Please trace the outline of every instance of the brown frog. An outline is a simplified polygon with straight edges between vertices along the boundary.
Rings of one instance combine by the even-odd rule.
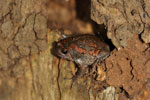
[[[97,37],[93,35],[83,34],[85,35],[78,35],[66,38],[61,40],[57,42],[57,44],[55,48],[55,54],[59,57],[69,60],[73,61],[82,67],[86,67],[90,65],[94,65],[98,63],[100,61],[102,61],[109,56],[110,52],[109,46],[105,43],[103,42]]]
[[[94,76],[95,79],[95,75],[93,73],[95,72],[97,63],[102,61],[109,56],[110,52],[109,46],[105,43],[103,42],[97,37],[93,35],[83,34],[85,35],[78,35],[66,38],[59,41],[57,43],[55,47],[55,55],[62,58],[73,61],[79,65],[77,70],[76,75],[71,78],[73,80],[71,86],[72,88],[73,82],[79,76],[90,75]],[[93,70],[89,71],[90,68]],[[89,66],[91,67],[87,67],[88,66]]]

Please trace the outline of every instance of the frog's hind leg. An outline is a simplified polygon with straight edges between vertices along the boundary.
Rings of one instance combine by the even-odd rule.
[[[93,80],[94,78],[94,81],[97,76],[97,65],[99,62],[99,60],[96,60],[93,64],[89,66],[89,70],[88,77],[92,77]]]
[[[90,73],[91,74],[95,73],[97,70],[97,65],[99,62],[99,60],[97,60],[90,66],[92,67]]]

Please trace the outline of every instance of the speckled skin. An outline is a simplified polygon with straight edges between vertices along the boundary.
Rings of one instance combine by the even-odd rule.
[[[108,57],[110,53],[110,50],[108,45],[100,40],[99,38],[93,35],[89,35],[85,34],[83,35],[79,35],[66,38],[59,41],[57,43],[56,48],[55,46],[56,51],[57,52],[55,52],[57,56],[65,59],[73,61],[82,66],[87,66],[95,64],[97,61],[101,61]]]

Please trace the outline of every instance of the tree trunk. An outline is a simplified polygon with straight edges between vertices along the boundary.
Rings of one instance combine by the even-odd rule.
[[[149,43],[149,14],[148,7],[149,3],[148,0],[143,1],[129,0],[125,1],[123,0],[119,2],[110,0],[107,2],[99,0],[79,0],[33,0],[0,0],[0,71],[0,100],[115,100],[121,98],[120,100],[131,98],[130,95],[136,98],[140,98],[143,94],[145,96],[141,98],[148,98],[149,90],[147,87],[149,86],[149,60],[149,45],[144,43]],[[90,33],[95,32],[95,23],[88,19],[90,10],[91,9],[91,17],[99,24],[104,24],[107,28],[108,32],[107,34],[116,48],[121,49],[121,51],[113,50],[110,57],[97,69],[98,79],[95,83],[90,77],[85,79],[80,77],[74,81],[71,79],[76,72],[77,71],[76,66],[73,62],[58,58],[53,55],[55,41],[58,41],[61,37],[60,33],[70,34],[73,33]],[[106,86],[100,80],[106,81],[110,87]],[[106,71],[102,73],[102,67],[106,67]],[[137,96],[140,88],[142,91],[140,96]],[[118,93],[116,89],[113,86],[123,91]],[[80,12],[80,10],[85,10],[85,13]],[[86,16],[84,21],[82,15]],[[137,62],[141,60],[141,64]],[[140,38],[137,35],[140,33]],[[134,39],[129,39],[133,36]],[[126,43],[130,40],[129,44]],[[135,48],[137,52],[134,52]]]

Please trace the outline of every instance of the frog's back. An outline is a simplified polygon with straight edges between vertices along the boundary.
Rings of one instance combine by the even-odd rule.
[[[69,44],[68,47],[69,51],[70,49],[70,54],[71,54],[73,59],[74,59],[76,63],[79,63],[87,65],[93,64],[95,61],[96,60],[100,58],[102,58],[107,54],[108,56],[109,50],[109,46],[103,42],[97,37],[93,35],[80,35],[72,37],[71,36],[72,40]]]
[[[87,35],[82,35],[76,36],[72,38],[72,42],[68,45],[71,46],[73,44],[74,44],[79,48],[86,50],[88,54],[89,53],[93,51],[94,52],[97,52],[95,51],[99,52],[97,50],[100,50],[109,51],[109,46],[105,43],[102,41],[97,37],[93,35],[89,35],[85,34]]]

